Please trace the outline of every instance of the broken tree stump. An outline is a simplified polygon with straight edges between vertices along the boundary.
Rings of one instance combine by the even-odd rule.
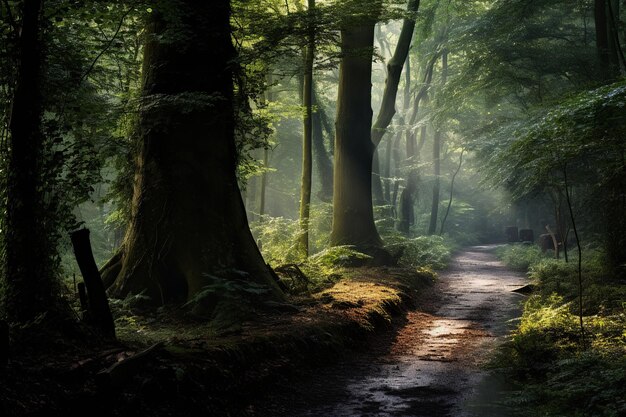
[[[115,337],[115,328],[107,297],[101,277],[93,256],[90,241],[88,229],[83,229],[72,232],[70,235],[76,259],[83,277],[87,292],[88,308],[93,324],[105,334],[109,336]]]

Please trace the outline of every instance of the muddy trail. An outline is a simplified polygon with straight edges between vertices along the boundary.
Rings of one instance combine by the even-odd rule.
[[[494,256],[495,246],[477,246],[464,249],[454,257],[448,270],[442,272],[433,290],[433,294],[406,317],[393,332],[374,341],[367,351],[341,360],[337,364],[312,371],[306,375],[279,381],[269,395],[248,410],[255,416],[352,416],[483,417],[502,417],[508,414],[496,406],[501,388],[498,382],[482,368],[511,326],[509,320],[519,315],[521,296],[511,291],[525,284],[525,275],[508,271]]]

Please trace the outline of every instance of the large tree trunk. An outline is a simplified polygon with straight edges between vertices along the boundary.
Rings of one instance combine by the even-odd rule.
[[[312,116],[313,94],[313,72],[315,41],[315,28],[313,24],[313,15],[315,7],[315,0],[308,0],[308,14],[309,20],[308,24],[307,43],[305,54],[302,101],[305,112],[303,122],[302,168],[301,185],[300,212],[300,229],[299,244],[306,257],[309,255],[309,225],[312,179]]]
[[[140,111],[137,135],[140,141],[132,205],[132,218],[124,243],[121,269],[111,289],[113,295],[120,297],[142,291],[156,303],[181,302],[195,294],[210,282],[207,274],[232,279],[233,275],[269,286],[277,297],[281,295],[250,233],[236,178],[236,150],[234,137],[233,86],[231,68],[234,52],[230,36],[230,7],[228,0],[201,2],[190,0],[171,0],[157,3],[164,8],[154,7],[147,29],[148,42],[144,50],[142,107]],[[185,37],[171,36],[172,31],[185,33]]]
[[[373,155],[375,147],[371,140],[371,123],[372,119],[371,94],[372,51],[374,38],[375,18],[366,18],[341,30],[341,44],[342,56],[340,67],[335,146],[335,166],[333,208],[333,223],[330,241],[331,245],[355,245],[359,247],[380,246],[382,242],[374,224],[371,183]]]
[[[54,285],[54,275],[51,265],[54,248],[48,238],[46,223],[46,214],[43,207],[43,192],[41,188],[41,158],[43,139],[41,129],[42,105],[41,92],[43,56],[40,23],[42,0],[24,0],[22,8],[21,31],[19,37],[19,56],[17,72],[17,81],[13,97],[9,126],[10,132],[10,143],[6,197],[6,221],[4,237],[6,286],[5,299],[6,311],[12,322],[27,322],[48,311],[55,302]]]

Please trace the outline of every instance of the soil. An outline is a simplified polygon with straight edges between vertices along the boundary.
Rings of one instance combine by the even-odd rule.
[[[279,380],[267,391],[272,393],[248,408],[250,414],[261,416],[407,416],[432,417],[507,416],[498,406],[503,386],[483,368],[512,325],[510,320],[519,315],[522,296],[512,291],[527,283],[524,275],[507,270],[493,255],[495,246],[477,246],[466,249],[455,256],[449,269],[441,274],[434,288],[436,296],[423,301],[396,328],[373,341],[369,349],[351,358],[345,358],[335,365],[310,370],[294,378]]]
[[[89,336],[89,332],[79,332],[75,340],[63,339],[42,349],[35,343],[14,343],[8,368],[0,370],[0,416],[43,416],[48,417],[82,415],[105,416],[150,415],[154,417],[177,416],[456,416],[501,416],[491,408],[493,392],[499,388],[482,368],[508,328],[508,319],[519,313],[517,301],[524,297],[511,291],[524,284],[524,276],[507,271],[493,256],[493,245],[469,248],[454,257],[451,267],[433,285],[431,273],[400,268],[368,267],[345,269],[341,280],[326,290],[310,296],[291,298],[289,304],[265,305],[249,321],[217,331],[208,324],[181,317],[181,309],[175,307],[143,315],[117,315],[118,341],[108,341]]]

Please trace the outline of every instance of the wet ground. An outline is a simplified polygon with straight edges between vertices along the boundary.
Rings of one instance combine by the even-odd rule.
[[[406,416],[429,417],[503,417],[507,414],[494,405],[500,398],[501,385],[483,369],[485,364],[511,326],[510,319],[519,315],[521,296],[511,291],[525,284],[525,275],[508,271],[494,256],[494,246],[477,246],[466,249],[455,256],[449,269],[441,274],[434,291],[435,298],[409,314],[402,326],[390,336],[381,337],[368,352],[353,358],[346,358],[336,365],[316,370],[309,375],[278,383],[271,398],[251,410],[255,415],[280,416]]]

